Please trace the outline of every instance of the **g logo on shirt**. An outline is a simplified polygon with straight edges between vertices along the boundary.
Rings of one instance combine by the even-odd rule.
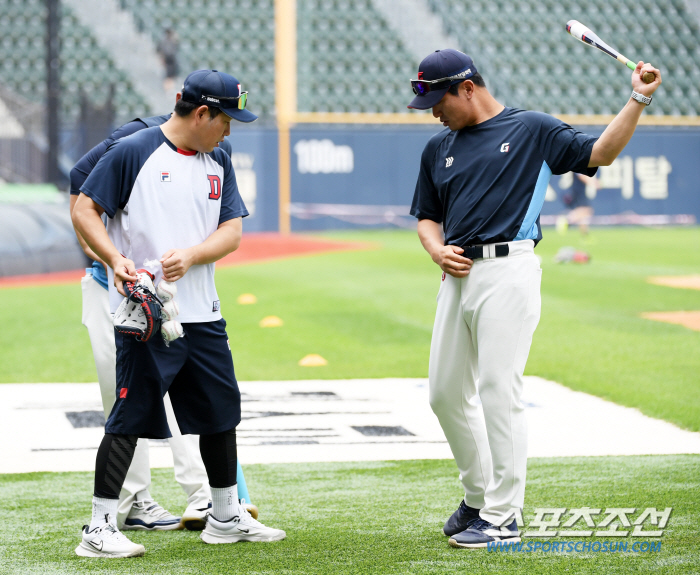
[[[504,153],[509,151],[509,143],[504,143],[501,145],[500,152]]]
[[[220,178],[215,175],[207,175],[210,184],[210,188],[209,199],[214,200],[219,200],[221,196],[221,185]]]

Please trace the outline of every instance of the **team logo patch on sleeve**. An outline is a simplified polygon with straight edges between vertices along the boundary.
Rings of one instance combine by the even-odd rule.
[[[160,173],[160,181],[163,182],[171,182],[171,173],[168,171],[163,171],[161,172]]]

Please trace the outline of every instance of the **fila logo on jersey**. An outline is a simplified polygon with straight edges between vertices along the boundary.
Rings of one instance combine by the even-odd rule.
[[[451,167],[451,166],[453,163],[454,158],[453,157],[450,157],[446,158],[446,167]]]
[[[504,152],[504,153],[509,151],[509,143],[504,143],[501,145],[500,152]]]
[[[168,170],[168,172],[161,172],[160,174],[160,178],[161,182],[171,182],[171,174]]]
[[[210,188],[209,199],[214,200],[218,200],[221,196],[221,182],[219,176],[213,175],[207,175],[210,184]]]

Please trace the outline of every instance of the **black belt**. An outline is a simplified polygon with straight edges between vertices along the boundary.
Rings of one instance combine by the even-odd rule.
[[[464,251],[461,255],[471,260],[483,258],[484,249],[482,245],[476,246],[469,246],[463,247]],[[499,244],[495,246],[495,257],[505,257],[509,255],[509,244]]]

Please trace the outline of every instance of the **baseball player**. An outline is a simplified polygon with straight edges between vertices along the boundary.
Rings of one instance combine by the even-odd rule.
[[[586,188],[589,184],[597,189],[601,188],[598,178],[593,177],[589,177],[584,174],[572,173],[573,178],[570,191],[563,196],[563,202],[570,211],[567,218],[567,223],[579,224],[579,230],[582,235],[587,235],[590,222],[593,215],[594,211],[586,194]]]
[[[214,262],[238,248],[241,235],[241,219],[248,214],[238,192],[230,156],[216,146],[230,133],[231,119],[249,123],[258,118],[246,109],[247,94],[233,76],[212,70],[200,70],[188,76],[172,117],[160,125],[144,129],[111,144],[81,187],[72,215],[75,227],[95,255],[109,266],[109,300],[111,312],[116,312],[128,286],[141,285],[148,272],[136,268],[154,260],[160,263],[149,283],[152,292],[161,280],[176,282],[179,317],[185,336],[168,342],[158,334],[145,341],[115,330],[116,358],[116,399],[106,424],[105,435],[97,454],[91,525],[85,527],[76,554],[89,557],[128,557],[144,555],[144,546],[133,544],[119,531],[116,521],[118,498],[135,451],[138,438],[166,438],[170,436],[164,396],[167,391],[181,434],[198,434],[201,455],[211,488],[212,506],[201,538],[207,543],[227,543],[239,541],[275,541],[285,538],[284,531],[268,528],[254,519],[238,499],[235,426],[240,422],[240,398],[225,327],[214,282]],[[100,216],[108,215],[106,229]]]
[[[418,234],[423,246],[442,271],[429,363],[430,402],[451,447],[465,492],[464,500],[442,529],[453,547],[476,548],[497,540],[520,541],[516,518],[522,514],[526,473],[527,431],[522,397],[523,374],[535,328],[539,322],[541,269],[533,248],[542,237],[539,218],[550,176],[571,171],[593,176],[598,166],[611,164],[630,139],[641,114],[662,79],[658,70],[640,61],[632,75],[633,97],[597,140],[546,114],[504,107],[491,96],[470,57],[456,50],[438,50],[421,61],[417,79],[411,81],[415,97],[408,107],[431,110],[447,129],[432,137],[423,151],[411,212],[418,220]],[[655,81],[645,85],[640,74],[654,72]]]
[[[191,530],[200,530],[204,528],[207,513],[211,506],[211,498],[205,470],[199,453],[197,436],[182,436],[177,428],[170,400],[166,393],[165,401],[166,413],[173,436],[168,442],[173,454],[175,478],[186,493],[188,505],[182,517],[177,517],[165,510],[151,498],[149,491],[151,481],[148,440],[139,441],[120,496],[117,524],[121,530],[170,530],[184,527]],[[81,282],[83,306],[82,322],[88,330],[98,377],[106,420],[114,404],[116,386],[114,329],[109,308],[107,274],[105,264],[99,260],[76,230],[79,242],[86,255],[94,260]],[[70,174],[70,209],[72,213],[83,183],[111,143],[146,128],[161,125],[170,118],[171,114],[144,118],[138,118],[118,128],[109,137],[86,153],[76,164]],[[237,475],[239,496],[248,510],[257,520],[258,508],[251,504],[244,476],[239,461]],[[230,143],[225,140],[217,146],[231,155]],[[176,102],[182,96],[178,92]]]

